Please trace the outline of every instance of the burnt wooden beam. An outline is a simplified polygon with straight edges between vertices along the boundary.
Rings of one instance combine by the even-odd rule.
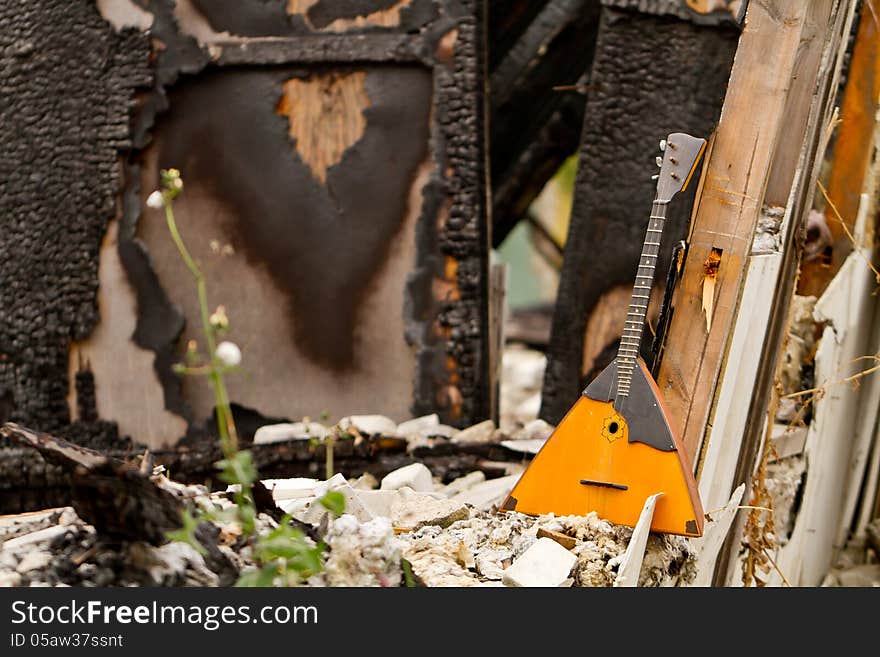
[[[588,323],[597,308],[616,305],[611,301],[622,292],[628,298],[635,276],[646,220],[650,213],[654,190],[653,175],[659,140],[675,130],[708,137],[718,117],[739,32],[731,27],[703,27],[677,17],[675,3],[656,3],[656,15],[603,6],[581,140],[575,196],[554,316],[543,393],[542,417],[557,424],[578,395],[588,371],[600,371],[612,353],[607,347],[619,337],[624,317],[606,323],[605,335],[591,335],[591,353],[585,353],[584,344]],[[670,208],[657,272],[665,279],[673,246],[685,237],[693,189]],[[646,331],[642,355],[649,357],[650,331]]]
[[[0,437],[12,439],[13,447],[0,447],[0,514],[21,512],[68,505],[81,497],[74,492],[74,470],[78,458],[95,459],[95,463],[110,462],[112,472],[130,470],[132,466],[125,465],[145,448],[101,452],[80,447],[62,439],[49,436],[45,444],[55,446],[48,453],[34,448],[41,444],[41,434],[10,425],[0,431]],[[334,447],[334,468],[347,477],[357,477],[367,472],[379,478],[400,467],[416,462],[424,463],[434,475],[446,482],[479,469],[490,478],[508,474],[508,468],[524,461],[524,455],[496,443],[462,444],[440,441],[430,446],[421,446],[409,451],[404,439],[370,436],[357,439],[338,440]],[[291,440],[271,444],[247,445],[262,478],[310,477],[321,478],[325,477],[326,456],[325,445],[307,440]],[[193,484],[211,484],[214,490],[225,485],[216,480],[216,462],[223,457],[217,442],[197,439],[170,449],[160,449],[148,452],[153,465],[163,466],[175,481]],[[75,460],[53,457],[58,445]]]
[[[493,187],[493,247],[501,244],[515,225],[525,217],[529,206],[566,158],[575,152],[583,118],[586,90],[579,89],[590,70],[598,25],[599,5],[593,0],[545,0],[541,2],[528,2],[524,0],[493,0],[489,5],[489,51],[490,73],[489,96],[491,135],[491,176]]]
[[[45,433],[39,433],[13,423],[8,423],[0,427],[0,434],[15,444],[35,450],[48,462],[56,465],[69,476],[71,503],[79,516],[103,534],[134,540],[145,540],[155,544],[165,543],[168,532],[180,527],[183,502],[151,480],[149,475],[133,465],[89,449],[81,447]]]

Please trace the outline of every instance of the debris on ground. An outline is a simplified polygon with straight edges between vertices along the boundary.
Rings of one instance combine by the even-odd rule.
[[[446,485],[432,479],[432,491],[422,493],[405,486],[395,490],[365,487],[376,480],[358,479],[362,487],[353,487],[339,474],[326,481],[298,478],[263,482],[280,506],[296,506],[294,514],[318,533],[327,546],[323,571],[306,581],[311,586],[398,586],[404,583],[402,560],[408,562],[414,581],[427,586],[610,586],[633,530],[598,519],[595,513],[582,517],[529,516],[517,513],[497,513],[497,506],[481,509],[463,499],[486,500],[488,485],[495,501],[504,497],[516,481],[516,475],[487,481],[482,473],[471,473]],[[0,518],[0,584],[7,586],[212,586],[233,584],[239,574],[254,564],[250,548],[234,523],[213,522],[198,534],[208,548],[204,555],[186,543],[170,542],[155,546],[147,540],[104,535],[69,507]],[[639,585],[651,586],[685,584],[693,578],[694,552],[686,538],[650,536]],[[203,507],[229,508],[232,504],[226,491],[210,493],[203,487],[178,484],[161,476],[153,478],[179,499]],[[314,501],[330,489],[346,496],[346,513],[335,519]],[[257,517],[258,532],[273,531],[278,522],[264,513]]]

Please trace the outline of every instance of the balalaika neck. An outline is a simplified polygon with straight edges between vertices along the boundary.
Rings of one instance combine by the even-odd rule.
[[[655,271],[666,214],[666,206],[668,202],[655,200],[653,204],[650,218],[642,250],[637,274],[618,351],[617,364],[617,388],[615,399],[620,402],[629,395],[633,372],[638,365],[637,361],[640,351],[641,339],[652,289]]]

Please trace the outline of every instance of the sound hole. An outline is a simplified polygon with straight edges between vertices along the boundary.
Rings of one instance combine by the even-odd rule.
[[[609,433],[614,434],[618,432],[619,426],[617,422],[611,422],[609,425],[608,429]]]

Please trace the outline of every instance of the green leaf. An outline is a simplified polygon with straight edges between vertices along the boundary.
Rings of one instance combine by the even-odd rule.
[[[416,582],[414,576],[412,572],[412,567],[410,562],[405,558],[401,558],[401,564],[404,576],[405,586],[409,588],[416,587]]]
[[[280,573],[277,564],[267,564],[261,568],[247,571],[241,575],[235,585],[237,587],[272,587],[276,578]]]
[[[251,486],[258,479],[258,474],[255,466],[253,462],[252,453],[247,450],[236,452],[231,458],[221,460],[216,463],[216,467],[221,471],[219,478],[226,483],[231,484],[240,484],[244,486]]]
[[[318,500],[320,504],[330,511],[336,518],[345,512],[345,498],[343,494],[337,491],[330,491]]]

